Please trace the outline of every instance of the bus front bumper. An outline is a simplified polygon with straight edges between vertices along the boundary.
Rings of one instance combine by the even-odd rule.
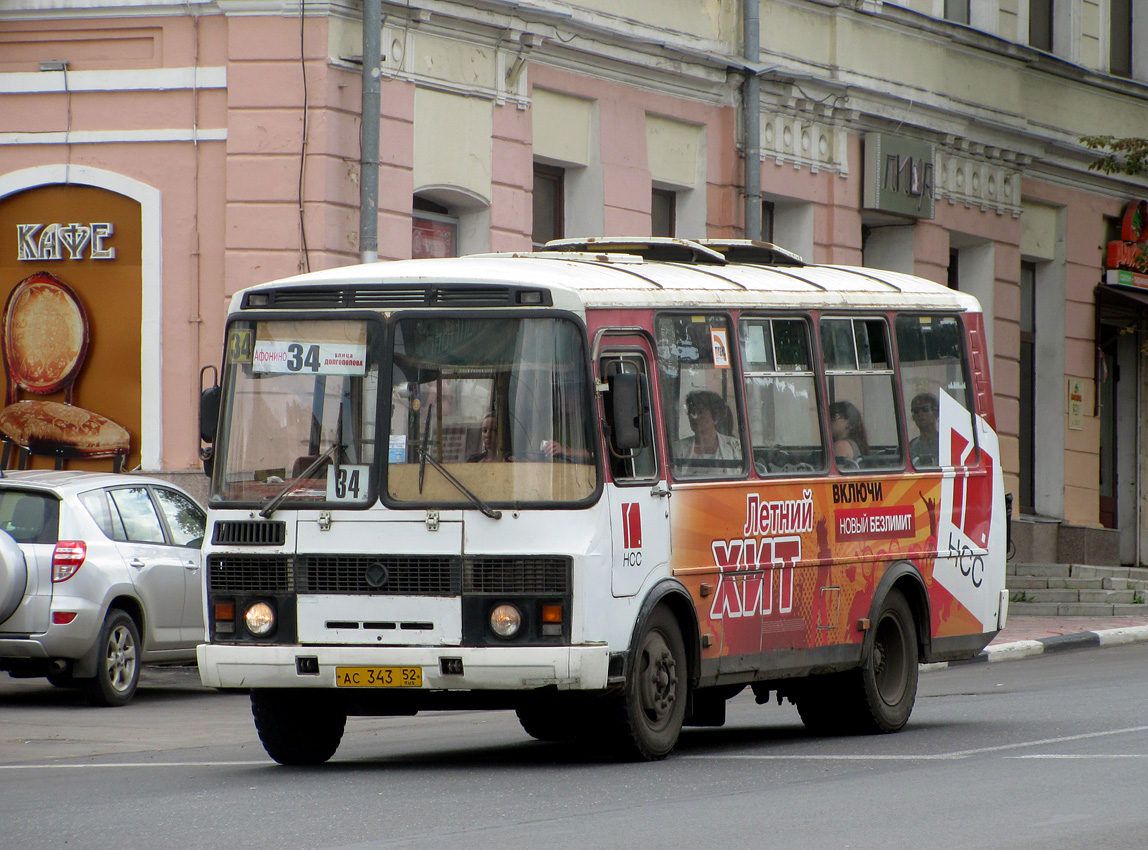
[[[470,691],[483,690],[511,691],[555,687],[560,690],[599,690],[606,689],[610,654],[607,644],[552,647],[417,647],[282,646],[202,644],[197,647],[197,661],[203,685],[216,688],[335,688],[337,667],[419,667],[422,672],[422,690]]]

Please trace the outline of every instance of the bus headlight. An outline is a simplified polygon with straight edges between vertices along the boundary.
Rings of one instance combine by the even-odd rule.
[[[250,605],[245,612],[244,617],[247,630],[253,635],[260,636],[267,635],[275,626],[275,614],[271,605],[261,601]]]
[[[511,638],[520,630],[522,623],[522,615],[518,608],[513,605],[504,603],[497,605],[490,613],[490,625],[492,630],[498,637]]]

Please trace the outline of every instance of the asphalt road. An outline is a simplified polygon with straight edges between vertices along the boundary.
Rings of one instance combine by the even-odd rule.
[[[1148,846],[1148,644],[1139,644],[993,664],[967,665],[924,673],[914,716],[904,731],[892,736],[825,739],[807,737],[792,706],[757,706],[748,692],[733,700],[725,728],[686,730],[674,756],[655,764],[616,764],[573,749],[531,741],[508,712],[432,714],[411,718],[352,718],[336,759],[321,768],[287,769],[268,761],[256,737],[246,697],[205,690],[191,670],[149,671],[135,702],[123,709],[90,709],[76,693],[54,689],[41,680],[0,680],[0,848],[204,848],[364,850],[371,848],[689,848],[704,847],[863,848],[1131,850]]]

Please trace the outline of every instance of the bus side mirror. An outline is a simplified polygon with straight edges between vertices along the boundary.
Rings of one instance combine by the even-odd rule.
[[[199,409],[199,420],[200,442],[199,454],[206,474],[210,476],[212,471],[214,456],[214,449],[212,445],[217,436],[221,391],[216,375],[212,382],[211,386],[201,390]],[[208,369],[216,368],[209,366],[201,370],[201,388],[202,388],[204,376]]]
[[[613,429],[614,445],[620,451],[625,451],[643,448],[651,443],[649,395],[645,375],[630,373],[618,373],[608,377]]]
[[[199,415],[200,438],[203,443],[214,443],[217,431],[221,389],[217,386],[211,386],[201,392]]]

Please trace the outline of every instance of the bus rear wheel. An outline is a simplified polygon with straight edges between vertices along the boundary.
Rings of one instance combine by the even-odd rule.
[[[332,757],[340,744],[347,716],[333,707],[329,701],[316,694],[281,690],[254,690],[251,694],[252,713],[260,739],[268,755],[282,765],[312,765],[324,763]]]
[[[619,756],[644,760],[658,760],[666,757],[676,744],[683,725],[687,701],[688,673],[684,641],[677,621],[667,608],[656,608],[646,624],[633,659],[633,666],[622,694],[615,701],[615,717],[616,749]]]
[[[812,734],[878,734],[898,731],[905,725],[913,709],[918,682],[918,646],[912,612],[903,594],[896,590],[890,590],[875,620],[873,643],[865,661],[859,669],[810,679],[794,698],[804,725]]]
[[[873,644],[866,663],[857,671],[857,699],[859,706],[856,718],[857,731],[862,734],[890,733],[900,730],[907,722],[914,706],[918,682],[918,646],[913,614],[906,599],[900,591],[893,589],[888,594],[876,619]]]

